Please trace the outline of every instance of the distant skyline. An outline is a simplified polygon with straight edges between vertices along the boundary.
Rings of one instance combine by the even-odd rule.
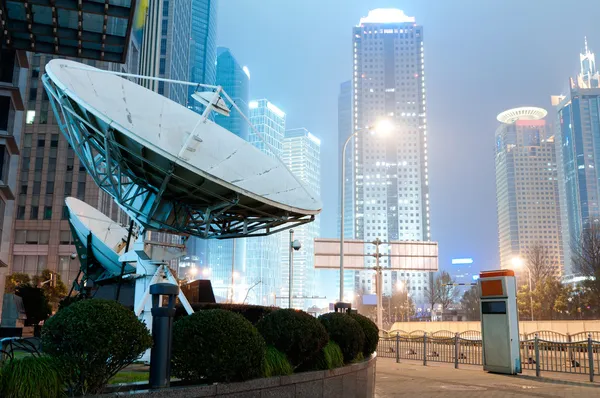
[[[254,98],[269,98],[286,112],[288,128],[305,127],[321,139],[323,211],[321,221],[322,237],[337,236],[338,192],[337,99],[340,84],[352,77],[352,27],[373,8],[399,8],[424,26],[428,105],[429,142],[431,153],[430,182],[432,239],[440,243],[440,268],[449,268],[452,257],[472,257],[481,269],[499,268],[494,175],[494,133],[497,126],[496,115],[506,109],[522,106],[539,106],[549,111],[548,122],[553,125],[555,112],[550,103],[550,95],[567,94],[569,78],[577,74],[585,35],[591,50],[600,53],[600,30],[597,26],[600,10],[595,0],[573,0],[567,8],[562,0],[528,1],[509,0],[387,1],[331,0],[288,1],[268,0],[248,2],[220,0],[218,14],[217,45],[228,47],[235,53],[240,63],[249,67],[252,73],[250,94]]]

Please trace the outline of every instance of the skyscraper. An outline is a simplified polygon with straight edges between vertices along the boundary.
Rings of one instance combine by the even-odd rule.
[[[378,9],[370,11],[353,30],[353,130],[365,129],[383,119],[389,120],[394,126],[394,131],[386,136],[360,132],[355,139],[353,172],[354,212],[354,238],[368,240],[430,240],[427,131],[423,28],[415,23],[415,18],[406,16],[403,11],[395,9]],[[429,283],[429,273],[383,271],[383,295],[390,295],[398,279],[408,278],[407,289],[418,306],[428,304],[424,292]],[[355,289],[375,293],[372,272],[356,272]],[[370,267],[375,265],[374,259],[367,258],[364,265]],[[383,267],[390,266],[385,256],[380,262]]]
[[[254,286],[248,295],[250,302],[257,304],[273,304],[275,296],[280,296],[282,292],[276,290],[280,287],[281,275],[280,271],[281,265],[280,249],[281,245],[280,236],[276,235],[254,238],[246,238],[246,256],[245,269],[241,270],[242,274],[249,288]],[[250,121],[261,136],[254,132],[250,133],[249,140],[252,144],[268,155],[281,159],[284,141],[286,116],[283,111],[266,99],[249,101],[249,115]]]
[[[220,294],[226,294],[232,281],[231,273],[243,268],[243,262],[245,258],[246,242],[244,238],[234,240],[211,240],[207,242],[207,255],[206,262],[212,271],[212,278],[213,288]],[[216,84],[222,86],[225,91],[241,110],[244,116],[248,117],[249,87],[250,74],[247,67],[241,65],[228,48],[221,47],[217,48]],[[245,140],[249,139],[248,132],[249,128],[248,124],[236,109],[232,109],[229,116],[215,115],[215,122],[221,126]]]
[[[224,90],[240,109],[246,117],[248,114],[249,90],[250,73],[247,67],[241,65],[228,48],[222,47],[217,48],[217,63],[216,84],[222,86]],[[245,140],[249,138],[248,132],[249,126],[236,109],[233,108],[229,116],[215,115],[215,122]]]
[[[320,194],[320,185],[321,181],[320,174],[320,140],[304,128],[286,130],[283,142],[283,151],[282,160],[291,172],[307,187],[316,194]],[[312,300],[304,299],[300,297],[313,297],[315,292],[314,247],[314,238],[319,237],[320,227],[320,220],[318,215],[314,222],[302,225],[294,229],[294,234],[293,238],[299,240],[302,245],[301,249],[294,253],[293,266],[293,288],[292,295],[298,297],[292,301],[293,308],[302,309],[307,309],[313,304]],[[281,296],[286,297],[289,293],[289,265],[289,243],[289,233],[283,232],[278,234],[281,239],[281,280],[282,292]],[[284,300],[277,303],[283,307],[287,306],[288,301]]]
[[[570,79],[570,89],[567,96],[552,96],[552,103],[557,109],[556,131],[558,156],[560,167],[559,173],[561,184],[559,191],[563,208],[563,239],[565,270],[566,275],[576,272],[571,265],[571,248],[579,239],[583,231],[592,223],[600,222],[600,206],[599,202],[600,192],[599,178],[600,158],[600,96],[600,75],[595,62],[595,55],[589,50],[587,40],[585,40],[584,52],[580,56],[580,74],[574,79]]]
[[[216,74],[216,37],[217,15],[217,0],[191,0],[191,26],[190,56],[189,73],[191,81],[211,85],[215,84]],[[189,104],[195,111],[200,111],[201,105],[190,99]],[[187,90],[190,97],[193,93],[195,88],[191,87]]]
[[[141,57],[140,68],[141,74],[175,80],[186,81],[190,80],[190,39],[192,23],[192,0],[159,0],[149,2],[146,21],[143,32],[144,39],[141,48]],[[188,87],[177,84],[144,80],[139,83],[182,105],[187,105]]]
[[[547,113],[543,108],[524,107],[504,111],[496,117],[501,124],[496,131],[496,148],[495,153],[496,175],[496,184],[500,265],[504,269],[513,269],[519,264],[514,260],[518,258],[526,262],[536,249],[541,248],[546,263],[555,267],[558,276],[562,271],[563,259],[561,236],[561,225],[555,145],[551,131],[544,118]],[[522,273],[524,269],[514,269]]]
[[[27,69],[29,68],[30,56],[24,50],[4,49],[0,50],[0,92],[0,297],[0,315],[4,293],[5,275],[10,262],[9,256],[13,229],[13,223],[16,210],[15,197],[18,189],[17,180],[17,175],[24,116],[24,101],[26,97]]]

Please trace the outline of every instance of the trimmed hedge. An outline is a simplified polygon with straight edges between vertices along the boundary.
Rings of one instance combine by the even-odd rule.
[[[292,309],[280,309],[267,315],[257,324],[257,328],[265,340],[266,343],[273,346],[286,355],[291,364],[295,367],[309,360],[317,354],[326,345],[329,340],[327,332],[322,324],[317,319],[305,312]]]
[[[240,315],[226,310],[214,309],[199,311],[189,316],[185,316],[175,322],[173,329],[172,355],[171,359],[173,375],[189,382],[198,383],[231,382],[244,381],[249,379],[261,377],[263,373],[265,356],[265,344],[264,340],[253,325]]]
[[[239,314],[249,321],[252,325],[256,325],[263,317],[279,309],[275,307],[260,306],[256,305],[223,303],[197,303],[192,305],[194,312],[206,310],[218,309],[230,311]],[[179,305],[176,308],[175,322],[183,317],[187,316],[187,313],[183,306]]]
[[[362,351],[364,358],[368,358],[370,355],[376,351],[379,339],[379,330],[376,324],[370,319],[360,314],[352,313],[348,315],[359,323],[365,335],[364,347]]]
[[[355,359],[359,352],[363,351],[365,335],[359,323],[346,313],[337,313],[333,312],[319,316],[319,319],[323,324],[329,335],[330,339],[337,343],[342,351],[345,363],[348,363]]]
[[[100,392],[112,377],[116,375],[120,370],[134,361],[153,344],[149,332],[144,323],[137,319],[133,312],[117,302],[99,299],[78,301],[59,311],[46,321],[42,329],[41,343],[43,352],[55,358],[64,374],[64,380],[72,395],[94,394]]]

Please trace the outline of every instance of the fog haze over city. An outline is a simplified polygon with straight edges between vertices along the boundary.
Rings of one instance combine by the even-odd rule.
[[[554,123],[549,96],[567,92],[569,78],[579,71],[579,54],[583,49],[585,35],[592,51],[600,52],[600,32],[597,27],[600,10],[595,0],[580,0],[576,5],[557,0],[520,1],[516,0],[398,1],[249,1],[223,0],[219,3],[217,44],[230,48],[251,72],[250,93],[251,98],[267,98],[287,112],[287,128],[305,127],[322,140],[322,199],[324,203],[320,235],[333,238],[337,235],[338,193],[337,100],[340,83],[351,78],[352,58],[352,27],[373,8],[400,8],[424,27],[425,57],[430,143],[430,182],[432,239],[440,243],[440,269],[450,267],[450,259],[456,257],[473,257],[476,267],[487,269],[498,267],[498,252],[494,163],[494,132],[498,125],[495,115],[507,109],[522,106],[539,106],[549,111],[548,122]]]

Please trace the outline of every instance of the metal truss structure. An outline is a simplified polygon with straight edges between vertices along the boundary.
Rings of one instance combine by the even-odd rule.
[[[314,215],[297,214],[268,205],[228,189],[195,173],[178,163],[169,160],[126,136],[97,117],[67,95],[45,74],[43,83],[48,93],[59,127],[80,160],[99,188],[111,195],[122,208],[145,229],[170,233],[196,236],[207,239],[225,239],[268,235],[314,221]]]

